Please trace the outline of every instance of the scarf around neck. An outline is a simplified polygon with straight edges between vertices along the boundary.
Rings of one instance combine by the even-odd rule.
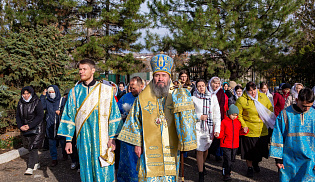
[[[276,118],[275,114],[268,109],[262,104],[258,101],[258,97],[259,93],[258,91],[254,99],[246,90],[246,92],[249,97],[249,98],[253,100],[257,111],[259,115],[259,116],[266,125],[268,129],[269,128],[273,129],[275,124]]]

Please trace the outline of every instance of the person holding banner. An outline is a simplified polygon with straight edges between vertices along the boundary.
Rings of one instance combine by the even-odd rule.
[[[262,157],[268,158],[269,153],[268,148],[269,139],[268,134],[268,128],[273,129],[275,123],[276,117],[273,112],[273,107],[268,97],[263,93],[259,92],[254,82],[248,82],[246,85],[246,90],[241,97],[237,100],[235,105],[239,108],[239,113],[238,118],[246,135],[240,138],[240,143],[241,155],[242,159],[246,159],[246,162],[248,167],[247,176],[252,178],[254,170],[257,172],[260,172],[259,162],[262,161]]]
[[[72,146],[71,141],[75,132],[77,139],[77,145],[80,167],[80,173],[81,181],[85,182],[87,181],[100,182],[109,181],[111,182],[115,180],[115,173],[113,150],[115,150],[115,139],[119,133],[123,123],[122,122],[121,115],[115,99],[112,87],[94,80],[95,65],[94,61],[88,59],[84,59],[79,62],[79,72],[81,80],[75,87],[70,90],[67,102],[64,109],[57,135],[66,137],[67,144],[65,148],[68,154],[72,154]]]

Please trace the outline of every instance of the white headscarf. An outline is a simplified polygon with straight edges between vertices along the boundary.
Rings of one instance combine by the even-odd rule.
[[[221,82],[220,78],[216,77],[212,77],[208,83],[208,90],[210,93],[211,94],[217,94],[217,93],[221,88]],[[216,78],[220,80],[220,84],[217,90],[213,91],[212,86],[211,88],[211,83],[213,79],[217,79]]]
[[[268,109],[262,104],[258,101],[258,97],[259,93],[258,91],[254,99],[246,90],[247,95],[254,101],[256,109],[259,115],[259,116],[266,125],[268,129],[269,128],[273,129],[275,124],[276,118],[275,114]]]
[[[295,83],[293,87],[291,89],[291,94],[293,95],[293,99],[294,99],[298,98],[298,93],[296,89],[297,84],[298,85],[302,85],[303,88],[303,84],[299,83]]]

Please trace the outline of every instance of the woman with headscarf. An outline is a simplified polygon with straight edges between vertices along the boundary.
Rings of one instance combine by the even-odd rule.
[[[242,159],[246,159],[247,167],[248,167],[247,174],[248,177],[253,177],[253,171],[260,172],[259,162],[262,161],[262,157],[268,158],[269,153],[268,148],[269,139],[268,134],[268,128],[274,129],[273,128],[276,118],[273,112],[273,108],[271,103],[268,97],[264,94],[259,92],[254,82],[248,82],[246,85],[246,92],[237,100],[235,105],[239,108],[239,113],[238,118],[241,123],[245,133],[248,133],[240,138],[240,143],[241,155]]]
[[[292,87],[290,91],[291,93],[291,95],[289,95],[285,103],[284,109],[285,108],[286,108],[291,105],[294,104],[296,104],[296,101],[298,97],[299,91],[304,88],[303,84],[301,83],[295,83],[293,87]]]
[[[63,106],[65,105],[65,100],[61,95],[59,89],[56,85],[51,85],[48,87],[49,88],[44,90],[42,95],[40,97],[43,107],[44,110],[46,110],[46,136],[48,137],[49,141],[49,146],[50,154],[52,158],[52,161],[51,166],[53,167],[57,165],[58,163],[57,156],[58,158],[57,148],[57,144],[60,143],[62,150],[63,156],[63,160],[67,160],[68,157],[65,150],[65,144],[66,142],[65,137],[57,136],[57,133],[60,122],[61,114],[61,110],[63,110]]]
[[[229,106],[236,103],[236,101],[243,93],[243,88],[239,85],[235,86],[235,87],[233,91],[234,92],[233,96],[228,99],[228,106]]]
[[[290,94],[290,88],[291,88],[290,84],[286,83],[282,83],[284,84],[280,84],[279,89],[279,91],[274,93],[273,99],[274,107],[274,113],[277,117],[279,114],[284,108],[285,103]]]
[[[114,96],[117,103],[119,101],[117,97],[117,92],[118,88],[116,84],[114,82],[110,81],[110,83],[113,88]]]
[[[228,98],[225,94],[221,86],[220,78],[216,77],[212,77],[208,83],[207,89],[211,95],[216,95],[219,103],[220,109],[220,116],[221,114],[220,121],[222,121],[223,120],[226,114],[226,112],[228,109]],[[216,138],[215,137],[209,150],[210,155],[211,154],[214,155],[217,161],[221,161],[222,159],[223,158],[219,157],[223,155],[221,150],[220,149],[220,140]]]
[[[18,103],[17,107],[16,116],[16,120],[18,128],[22,131],[22,136],[24,148],[27,148],[29,151],[29,155],[26,172],[23,174],[28,175],[33,175],[33,170],[37,170],[39,167],[39,162],[38,149],[40,149],[42,145],[45,133],[44,134],[43,122],[44,114],[42,104],[37,96],[34,92],[33,87],[27,86],[22,89],[21,93],[21,97]]]
[[[269,99],[273,106],[273,96],[269,91],[268,84],[266,82],[262,82],[261,84],[260,82],[260,91],[261,93],[265,93]]]
[[[233,95],[231,91],[230,92],[230,87],[228,82],[223,82],[222,86],[223,85],[222,87],[224,92],[228,98],[232,97]]]
[[[204,165],[206,158],[208,154],[208,150],[213,140],[214,136],[218,136],[220,132],[220,125],[221,121],[220,108],[217,98],[215,94],[210,94],[206,87],[206,83],[203,79],[196,81],[197,88],[194,93],[192,98],[193,100],[198,120],[196,124],[197,144],[197,162],[199,174],[199,182],[203,182],[204,180],[205,165]]]

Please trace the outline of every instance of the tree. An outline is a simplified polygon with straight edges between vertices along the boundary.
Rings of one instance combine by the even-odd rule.
[[[42,26],[36,26],[38,28],[22,29],[17,33],[9,31],[5,36],[0,37],[0,86],[1,84],[0,93],[0,106],[8,112],[13,111],[14,112],[21,95],[21,90],[24,86],[31,85],[37,93],[41,93],[48,86],[52,84],[58,85],[63,90],[67,88],[71,88],[75,83],[79,79],[75,77],[76,70],[69,69],[68,65],[69,59],[65,47],[67,40],[60,33],[56,27],[52,26],[40,27]]]
[[[256,67],[256,69],[267,66],[281,53],[289,51],[289,47],[295,42],[300,35],[298,29],[300,24],[295,24],[291,16],[296,12],[302,1],[288,0],[253,0],[255,1],[247,0],[210,0],[189,0],[181,1],[177,0],[171,1],[154,0],[148,3],[152,20],[154,20],[156,27],[168,27],[172,33],[172,45],[180,55],[186,51],[202,51],[206,53],[204,61],[208,62],[209,67],[207,69],[210,74],[215,73],[217,69],[226,70],[218,72],[218,76],[234,80],[239,78],[251,68]]]
[[[83,58],[90,58],[98,62],[102,72],[107,71],[110,69],[114,71],[114,73],[123,74],[142,69],[144,66],[141,61],[135,59],[129,55],[124,56],[120,53],[127,51],[140,51],[143,47],[142,45],[136,42],[141,38],[141,33],[139,30],[148,26],[148,22],[145,17],[145,15],[139,12],[140,6],[145,0],[127,0],[123,1],[117,0],[106,0],[102,1],[92,0],[79,4],[79,10],[78,10],[80,18],[77,23],[81,25],[78,28],[78,32],[82,32],[78,36],[75,47],[76,47],[74,54],[75,59],[79,60]]]
[[[138,51],[144,47],[137,42],[141,35],[140,29],[147,27],[148,23],[145,14],[139,12],[140,6],[145,0],[88,0],[84,1],[76,0],[38,0],[34,1],[26,0],[19,1],[13,0],[6,0],[5,7],[2,14],[2,24],[6,29],[16,33],[22,28],[35,28],[39,25],[45,26],[53,24],[57,26],[61,31],[61,33],[69,38],[67,49],[74,59],[75,62],[85,58],[90,58],[99,63],[100,67],[117,71],[116,73],[122,73],[130,71],[115,68],[109,65],[118,65],[122,61],[132,61],[124,63],[132,66],[132,67],[141,69],[143,66],[140,62],[134,59],[130,60],[130,57],[126,58],[118,53],[129,51]],[[106,70],[98,70],[103,73]]]

